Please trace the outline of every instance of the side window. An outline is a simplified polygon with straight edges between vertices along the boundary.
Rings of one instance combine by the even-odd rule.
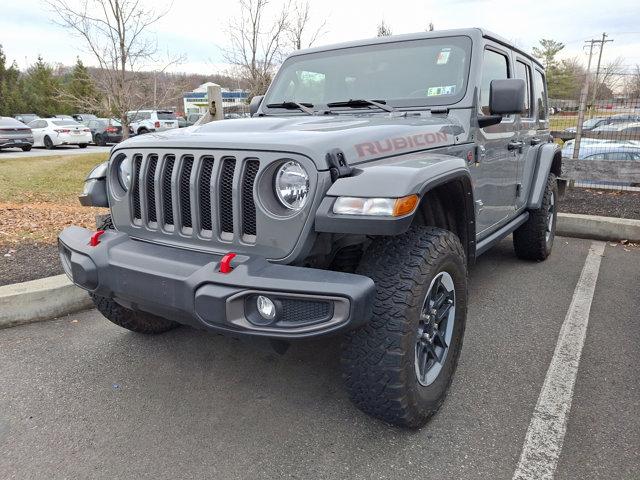
[[[520,61],[516,61],[516,66],[515,70],[516,78],[525,80],[526,86],[525,102],[525,106],[524,111],[522,115],[525,118],[529,118],[533,117],[531,107],[531,70],[530,66]]]
[[[598,160],[604,160],[605,158],[605,154],[603,153],[599,153],[597,154],[593,154],[586,157],[587,159]]]
[[[484,52],[483,67],[479,102],[480,110],[483,115],[490,115],[489,104],[490,84],[492,80],[499,79],[505,79],[509,78],[508,60],[506,56],[500,53],[486,49]]]
[[[546,86],[544,76],[540,71],[536,70],[534,75],[535,95],[535,101],[537,113],[537,118],[540,120],[545,120],[547,117],[547,97]]]

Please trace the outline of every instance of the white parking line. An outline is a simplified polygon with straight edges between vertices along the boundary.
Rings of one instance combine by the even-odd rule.
[[[573,391],[586,334],[590,310],[600,266],[605,246],[605,242],[594,242],[591,246],[573,296],[572,301],[560,331],[554,354],[528,428],[518,466],[513,476],[513,480],[553,479],[566,431],[567,421],[572,402]]]

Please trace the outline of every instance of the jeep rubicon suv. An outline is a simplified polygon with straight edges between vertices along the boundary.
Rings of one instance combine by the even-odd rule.
[[[549,136],[544,69],[535,59],[498,36],[478,28],[379,38],[295,52],[285,60],[265,95],[251,101],[252,118],[211,123],[132,138],[112,148],[109,160],[88,174],[81,204],[110,207],[110,215],[96,232],[69,226],[59,237],[60,258],[72,282],[89,291],[98,310],[111,321],[134,332],[160,333],[182,324],[215,331],[264,337],[284,341],[332,334],[341,342],[344,377],[351,400],[364,411],[397,426],[420,427],[435,413],[446,395],[461,351],[467,311],[467,272],[477,256],[512,232],[516,255],[537,262],[549,256],[554,239],[561,155]]]

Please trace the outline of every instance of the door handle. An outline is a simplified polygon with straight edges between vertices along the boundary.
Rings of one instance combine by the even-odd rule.
[[[542,139],[537,137],[533,137],[530,141],[530,143],[532,146],[537,145],[541,143],[542,143]]]
[[[521,151],[524,145],[525,144],[521,141],[510,141],[508,144],[508,150],[515,150],[517,149]]]

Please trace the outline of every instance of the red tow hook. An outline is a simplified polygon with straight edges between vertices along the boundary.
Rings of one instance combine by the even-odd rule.
[[[231,261],[236,257],[236,253],[229,253],[225,255],[224,255],[220,262],[219,272],[225,274],[226,274],[230,273],[233,269],[231,266]]]
[[[99,237],[105,233],[105,231],[103,230],[99,230],[92,234],[90,238],[89,245],[93,247],[97,246],[100,242]]]

